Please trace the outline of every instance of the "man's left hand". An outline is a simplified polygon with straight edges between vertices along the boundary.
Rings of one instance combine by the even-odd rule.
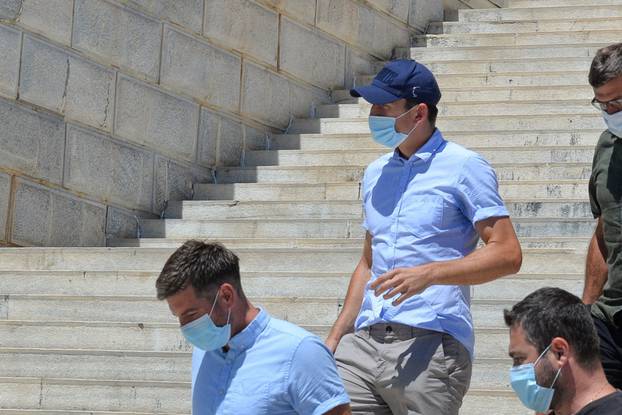
[[[433,278],[431,264],[424,265],[411,268],[397,268],[386,273],[377,278],[369,287],[375,291],[375,296],[379,296],[384,292],[383,299],[389,299],[399,294],[399,297],[392,302],[393,306],[399,305],[409,298],[423,291],[432,284]]]

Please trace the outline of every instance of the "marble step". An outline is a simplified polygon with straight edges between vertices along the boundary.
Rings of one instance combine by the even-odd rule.
[[[362,180],[365,167],[363,164],[358,166],[266,166],[240,167],[233,167],[221,168],[216,171],[217,184],[250,183],[296,183],[304,185],[326,183],[358,182]],[[591,163],[535,163],[516,164],[492,163],[498,179],[505,181],[572,180],[589,180],[591,173]],[[195,198],[200,197],[196,193]]]
[[[614,30],[574,31],[560,32],[512,33],[505,34],[501,33],[489,34],[433,34],[416,36],[412,45],[416,47],[440,48],[449,47],[477,47],[492,46],[496,47],[505,46],[523,46],[540,45],[544,46],[589,43],[597,43],[610,44],[617,43],[622,37],[622,30]],[[558,68],[564,68],[562,65]]]
[[[595,147],[603,129],[593,130],[532,131],[462,132],[456,132],[445,138],[450,141],[469,148],[476,147],[523,147],[588,146]],[[372,140],[370,133],[360,134],[336,134],[332,135],[310,134],[282,134],[274,135],[270,138],[268,150],[335,150],[350,151],[365,148],[375,148],[389,150]],[[348,104],[348,109],[338,104],[326,106],[326,112],[339,111],[343,108],[347,111],[353,110],[358,104]],[[467,106],[472,104],[465,104],[465,112]],[[471,106],[477,107],[478,103]],[[488,104],[482,104],[483,108]]]
[[[622,3],[618,2],[613,4],[594,5],[590,4],[574,5],[569,6],[565,5],[554,7],[524,8],[472,9],[459,9],[459,22],[489,22],[522,21],[571,20],[579,19],[594,18],[617,18],[622,17]]]
[[[447,137],[451,137],[452,133],[456,132],[479,131],[483,132],[504,131],[517,131],[515,132],[550,130],[605,130],[606,126],[601,114],[594,110],[593,114],[561,114],[510,116],[505,115],[493,116],[450,116],[440,117],[437,121],[437,126]],[[330,118],[308,119],[295,119],[287,133],[353,134],[369,134],[369,128],[367,118]]]
[[[434,34],[474,34],[478,33],[489,34],[497,34],[520,33],[531,34],[541,32],[551,33],[556,32],[575,32],[605,30],[619,30],[622,24],[622,18],[610,16],[612,17],[594,18],[578,18],[570,20],[565,19],[549,20],[513,21],[487,22],[432,22],[428,27],[427,33]],[[547,4],[548,0],[533,0],[541,4]]]
[[[194,196],[195,200],[230,200],[253,201],[296,201],[337,200],[346,201],[359,200],[361,196],[359,182],[350,182],[348,183],[320,183],[316,184],[294,183],[243,183],[221,184],[196,184]],[[588,200],[588,183],[584,180],[523,181],[500,181],[499,193],[505,199],[517,198],[538,200],[554,198],[558,199],[579,199]]]
[[[360,201],[331,201],[295,202],[261,201],[254,202],[208,201],[193,200],[195,201],[179,201],[169,203],[165,218],[189,220],[206,220],[287,218],[330,219],[345,218],[353,220],[362,220],[362,210]],[[585,201],[505,201],[506,205],[512,217],[540,217],[579,218],[592,217],[589,202]]]
[[[288,166],[333,166],[356,165],[367,165],[389,152],[389,149],[371,145],[372,148],[359,148],[353,151],[317,150],[264,150],[246,151],[245,166],[265,166],[269,165]],[[574,146],[537,146],[509,147],[505,146],[491,147],[471,147],[470,149],[478,153],[491,163],[515,164],[552,163],[590,163],[594,155],[594,146]]]

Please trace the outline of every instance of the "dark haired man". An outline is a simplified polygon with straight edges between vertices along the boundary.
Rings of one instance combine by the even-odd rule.
[[[328,346],[332,349],[351,400],[353,413],[406,415],[425,414],[457,415],[470,382],[474,337],[471,317],[469,284],[480,284],[518,271],[522,259],[520,247],[507,211],[498,193],[496,176],[489,164],[478,154],[445,140],[435,125],[441,93],[433,75],[425,66],[412,60],[398,60],[387,63],[370,85],[355,88],[350,93],[372,103],[369,120],[372,139],[393,150],[369,165],[365,172],[362,187],[366,234],[361,260],[352,275],[344,306],[327,339]],[[479,237],[487,244],[483,249],[475,250]]]
[[[553,409],[555,415],[610,415],[619,414],[622,407],[622,392],[618,391],[607,381],[599,357],[598,337],[589,312],[578,297],[559,288],[542,288],[530,294],[510,310],[504,310],[505,321],[510,330],[509,354],[513,361],[513,366],[510,373],[510,383],[523,404],[530,409],[543,413]]]
[[[600,339],[601,360],[610,383],[618,388],[622,388],[622,42],[599,50],[592,63],[589,75],[589,81],[594,90],[595,96],[592,103],[602,114],[608,129],[602,133],[595,150],[589,187],[589,193],[592,212],[598,222],[588,250],[583,301],[588,304],[593,304],[591,308],[595,323]]]
[[[156,282],[157,298],[167,301],[172,312],[179,320],[183,335],[195,348],[193,362],[199,365],[193,372],[192,414],[196,415],[229,414],[269,415],[276,414],[346,415],[351,413],[348,404],[349,400],[337,371],[332,355],[318,337],[290,323],[271,318],[265,310],[253,306],[245,296],[240,280],[238,256],[221,245],[190,240],[176,250],[168,260]]]

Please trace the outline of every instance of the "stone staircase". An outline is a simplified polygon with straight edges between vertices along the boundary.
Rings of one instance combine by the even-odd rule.
[[[0,250],[0,414],[189,414],[190,349],[166,305],[155,300],[154,280],[169,254],[187,238],[217,239],[240,254],[244,287],[255,303],[265,306],[272,314],[304,326],[323,337],[336,317],[351,273],[360,255],[363,235],[359,180],[366,165],[385,152],[370,140],[366,117],[370,107],[363,101],[350,98],[347,91],[333,91],[334,104],[316,108],[316,118],[294,120],[287,133],[273,137],[268,150],[247,153],[244,166],[218,170],[215,183],[196,185],[195,200],[170,203],[164,220],[148,220],[142,223],[142,239],[112,241],[113,248],[25,248]],[[540,286],[555,285],[580,294],[585,252],[594,225],[586,195],[593,148],[604,126],[600,114],[588,104],[593,92],[587,83],[587,71],[595,49],[622,39],[622,0],[511,0],[508,9],[460,10],[460,21],[431,24],[428,35],[416,38],[414,48],[395,51],[398,56],[410,56],[428,65],[438,78],[443,94],[438,125],[447,138],[482,153],[494,166],[524,250],[524,262],[520,274],[472,288],[472,310],[476,326],[476,358],[471,387],[463,406],[462,414],[529,414],[517,401],[508,384],[507,331],[502,322],[502,310]],[[369,76],[359,76],[357,85],[368,81]]]

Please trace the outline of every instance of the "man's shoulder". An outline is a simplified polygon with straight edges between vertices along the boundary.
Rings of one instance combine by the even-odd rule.
[[[271,317],[270,321],[264,333],[265,339],[271,341],[278,340],[283,348],[292,349],[296,349],[302,341],[306,339],[322,341],[316,335],[290,322]]]
[[[608,395],[589,404],[578,412],[577,415],[609,415],[618,414],[622,405],[622,391],[618,391],[615,392]]]
[[[379,170],[383,168],[388,162],[390,162],[393,157],[395,151],[391,151],[382,155],[373,161],[367,166],[366,171],[370,171]]]
[[[443,155],[461,159],[465,161],[475,157],[482,157],[480,154],[474,151],[454,142],[450,141],[446,141],[446,144],[442,152]]]
[[[600,150],[600,149],[613,146],[615,142],[618,138],[612,134],[609,130],[604,130],[600,136],[596,146],[596,151]]]

